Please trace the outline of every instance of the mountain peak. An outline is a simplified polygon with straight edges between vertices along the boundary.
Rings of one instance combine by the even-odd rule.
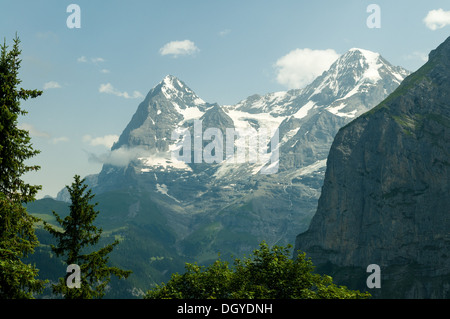
[[[175,76],[171,75],[166,75],[157,87],[160,86],[163,91],[169,91],[167,90],[174,91],[182,91],[186,89],[186,88],[190,91],[191,91],[185,84],[185,83],[180,80]]]
[[[346,67],[351,69],[363,71],[363,73],[359,75],[366,79],[375,82],[381,79],[378,69],[385,64],[382,60],[381,55],[378,53],[363,49],[357,48],[352,48],[340,57],[336,62],[336,67]]]
[[[374,57],[379,57],[380,55],[379,53],[371,51],[366,49],[358,48],[352,48],[348,50],[347,53],[352,53],[356,52],[361,54],[367,57],[373,56]]]
[[[371,69],[377,69],[382,64],[381,61],[382,58],[380,54],[369,50],[357,48],[353,48],[348,51],[342,57],[342,59],[346,60],[351,59],[355,59],[355,58],[359,60],[362,68]]]
[[[379,54],[365,49],[356,48],[352,48],[341,56],[332,64],[330,68],[314,81],[306,90],[311,97],[320,93],[325,92],[328,97],[322,104],[328,104],[333,99],[348,98],[359,92],[362,93],[367,92],[368,86],[379,85],[385,88],[389,91],[401,83],[406,76],[409,75],[409,71],[392,65]]]
[[[184,85],[176,76],[172,75],[168,74],[170,75],[166,75],[160,83],[161,84],[167,86],[172,86],[176,85],[180,87],[183,87]]]
[[[186,104],[187,107],[203,105],[207,103],[196,95],[194,91],[189,88],[185,83],[175,76],[170,74],[165,76],[161,82],[153,89],[161,92],[168,101],[179,104],[183,108],[184,108],[183,104]]]

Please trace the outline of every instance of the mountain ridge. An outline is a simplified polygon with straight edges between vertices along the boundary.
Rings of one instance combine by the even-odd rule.
[[[111,149],[111,161],[105,163],[99,175],[88,177],[96,194],[114,190],[138,191],[141,186],[166,197],[169,202],[175,201],[176,210],[186,210],[208,214],[213,211],[260,201],[263,197],[271,198],[276,203],[284,200],[287,204],[280,205],[264,204],[265,219],[282,207],[285,223],[293,221],[292,229],[284,235],[273,235],[269,241],[276,242],[277,238],[283,238],[282,242],[287,242],[289,237],[295,238],[295,226],[301,230],[305,228],[304,220],[310,218],[315,206],[314,200],[320,193],[320,184],[323,177],[326,157],[337,130],[350,120],[374,106],[373,100],[380,100],[399,83],[398,77],[408,72],[389,65],[379,54],[360,49],[351,49],[335,61],[330,68],[303,89],[268,94],[264,96],[251,96],[233,106],[222,106],[205,102],[181,80],[169,74],[149,92],[116,143]],[[173,160],[172,153],[182,140],[172,140],[172,133],[181,128],[188,129],[194,137],[194,119],[203,121],[202,134],[208,126],[218,128],[224,135],[227,129],[260,131],[265,128],[271,135],[278,130],[279,136],[277,147],[281,155],[278,163],[267,162],[270,151],[262,162],[233,164],[225,159],[219,163],[186,163]],[[274,164],[278,166],[277,174],[270,176],[257,176],[262,169]],[[125,165],[116,165],[115,156],[126,159]],[[269,193],[280,194],[279,200]],[[300,224],[295,221],[294,215],[299,216]],[[209,142],[204,140],[201,146],[206,147]],[[63,199],[64,189],[57,198]],[[259,105],[261,112],[254,112]],[[305,198],[309,203],[305,208]],[[190,146],[194,149],[194,140]]]
[[[248,254],[264,239],[269,245],[293,243],[299,232],[306,230],[317,207],[317,201],[320,195],[330,146],[338,129],[376,105],[398,86],[398,73],[396,68],[376,59],[376,71],[365,61],[364,54],[355,51],[344,54],[326,71],[305,88],[267,94],[263,96],[254,95],[233,105],[221,105],[204,102],[183,82],[174,76],[167,76],[149,91],[111,151],[100,172],[87,178],[87,183],[102,201],[106,198],[114,202],[103,204],[102,216],[106,225],[117,225],[110,233],[118,232],[128,245],[133,245],[134,235],[120,230],[125,227],[148,235],[158,247],[158,255],[150,257],[190,261],[206,264],[216,258],[219,251],[225,260]],[[247,146],[243,163],[226,158],[227,130],[238,132],[250,132],[254,135],[237,136],[234,141],[234,155],[239,155],[239,146]],[[249,161],[250,142],[258,141],[258,161]],[[205,163],[205,154],[218,155],[221,148],[224,153],[221,161]],[[195,136],[204,137],[200,142],[201,161],[195,162]],[[168,270],[163,262],[152,277],[163,278]],[[174,152],[189,158],[189,150],[192,155],[189,162],[173,158]],[[57,199],[68,199],[63,189]],[[273,174],[261,174],[270,168]],[[277,133],[277,143],[271,143]]]
[[[324,183],[317,210],[308,230],[298,235],[295,248],[306,252],[320,269],[325,270],[338,280],[358,289],[364,289],[366,275],[365,268],[370,264],[378,264],[381,268],[381,288],[373,292],[380,298],[447,298],[450,294],[448,287],[450,278],[448,242],[448,222],[450,163],[450,111],[449,102],[450,82],[449,73],[450,37],[430,54],[428,62],[404,80],[396,90],[376,107],[341,128],[336,136],[329,153]]]

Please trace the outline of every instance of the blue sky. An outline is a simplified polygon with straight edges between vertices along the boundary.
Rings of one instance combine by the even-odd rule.
[[[101,163],[89,161],[89,154],[103,154],[109,151],[108,146],[123,130],[145,95],[168,74],[178,76],[205,101],[223,104],[234,104],[253,94],[264,94],[305,85],[310,77],[321,71],[326,60],[344,53],[350,48],[357,47],[378,52],[394,65],[399,65],[413,71],[425,63],[427,54],[450,35],[450,5],[449,1],[363,0],[323,1],[214,0],[114,1],[50,0],[46,1],[2,0],[0,4],[0,35],[9,45],[17,32],[22,42],[22,66],[20,74],[23,88],[44,90],[43,96],[21,104],[30,114],[20,119],[20,125],[30,130],[35,148],[42,152],[30,161],[42,167],[40,171],[26,176],[26,180],[44,186],[39,196],[54,195],[71,181],[75,173],[83,176],[101,171]],[[71,14],[65,10],[72,3],[77,4],[81,11],[81,28],[68,28],[66,21]],[[380,28],[368,28],[366,20],[372,14],[366,10],[371,3],[380,7]]]

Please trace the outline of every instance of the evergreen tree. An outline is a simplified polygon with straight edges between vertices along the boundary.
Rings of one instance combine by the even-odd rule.
[[[85,299],[100,298],[104,296],[106,286],[110,281],[112,275],[122,278],[127,278],[131,271],[122,270],[116,267],[108,267],[106,264],[108,260],[108,255],[119,242],[118,240],[96,251],[88,253],[87,250],[98,243],[101,236],[102,230],[93,225],[93,223],[99,213],[95,208],[98,203],[92,204],[90,202],[94,197],[91,189],[87,190],[87,186],[79,176],[75,174],[74,181],[71,187],[67,186],[68,191],[71,199],[70,214],[63,219],[55,212],[53,213],[62,229],[62,232],[45,222],[45,228],[57,239],[57,245],[50,246],[57,256],[65,256],[64,262],[68,265],[75,264],[79,266],[81,271],[81,288],[72,288],[68,287],[66,282],[67,278],[60,278],[59,282],[53,286],[53,292],[59,294],[63,294],[66,299]]]
[[[24,182],[21,178],[25,173],[38,170],[40,166],[28,166],[24,164],[26,160],[38,154],[39,151],[33,149],[28,131],[17,128],[18,120],[18,116],[27,114],[27,111],[20,108],[20,100],[26,100],[29,98],[35,98],[41,95],[43,91],[33,90],[26,90],[17,86],[22,82],[18,77],[18,73],[21,61],[19,58],[21,51],[19,48],[20,41],[16,35],[12,50],[8,52],[8,48],[5,43],[1,46],[0,67],[0,191],[8,198],[16,202],[27,203],[35,200],[35,196],[42,186],[31,185]]]
[[[19,47],[20,41],[16,35],[12,49],[9,51],[5,41],[1,47],[0,60],[0,298],[32,298],[34,293],[42,291],[44,282],[36,279],[38,271],[33,265],[24,264],[21,259],[34,252],[34,248],[39,244],[35,235],[33,226],[37,219],[28,214],[23,204],[34,201],[37,193],[41,186],[27,184],[21,178],[27,172],[38,170],[40,166],[27,166],[24,162],[40,152],[33,149],[28,131],[18,128],[18,117],[28,113],[20,107],[20,101],[38,97],[43,93],[37,90],[26,90],[18,87],[21,82],[18,76],[21,61],[19,57],[21,53]]]

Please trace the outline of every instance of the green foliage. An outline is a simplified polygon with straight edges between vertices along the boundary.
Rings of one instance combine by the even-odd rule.
[[[28,166],[24,164],[26,160],[38,154],[40,152],[33,149],[28,131],[17,128],[18,120],[18,116],[27,114],[26,111],[20,108],[20,100],[26,100],[29,98],[35,98],[41,95],[43,91],[33,90],[27,90],[17,87],[22,81],[17,77],[21,61],[19,58],[21,51],[19,48],[20,40],[16,37],[11,51],[7,51],[6,43],[1,46],[0,67],[0,191],[9,198],[15,201],[26,203],[34,200],[36,194],[41,187],[28,184],[21,180],[21,176],[28,172],[38,170],[40,166]]]
[[[101,237],[102,229],[97,228],[93,223],[99,213],[94,209],[97,204],[89,204],[94,197],[92,192],[80,177],[76,175],[71,187],[67,186],[71,199],[70,214],[63,219],[55,212],[52,212],[63,231],[61,231],[44,221],[45,228],[57,239],[57,245],[51,245],[51,248],[57,256],[65,256],[64,262],[68,265],[73,264],[79,265],[81,270],[81,288],[68,288],[66,282],[66,278],[60,278],[58,283],[53,286],[53,292],[57,294],[63,294],[66,299],[85,299],[100,298],[104,296],[106,288],[111,279],[111,274],[121,278],[127,278],[131,272],[122,270],[116,267],[108,267],[107,264],[109,258],[108,255],[120,241],[116,240],[111,244],[105,246],[97,251],[89,252],[85,250],[98,243]]]
[[[33,186],[26,183],[21,179],[22,175],[30,171],[39,170],[38,166],[26,166],[24,162],[40,152],[33,149],[28,132],[18,128],[18,117],[27,113],[20,106],[20,101],[39,96],[43,92],[35,90],[26,90],[17,86],[21,83],[18,76],[21,61],[18,56],[22,53],[19,48],[20,42],[16,35],[12,49],[9,52],[5,42],[1,47],[0,60],[0,298],[33,298],[33,294],[42,291],[44,282],[36,279],[38,271],[32,264],[26,264],[22,261],[29,254],[34,252],[34,248],[39,244],[34,232],[33,226],[37,219],[28,214],[22,204],[32,202],[41,186]]]
[[[107,244],[111,243],[116,239],[120,239],[120,242],[109,255],[109,265],[133,271],[125,281],[113,275],[103,298],[114,299],[118,298],[122,299],[137,298],[155,284],[168,281],[172,273],[183,272],[185,263],[195,260],[191,257],[181,256],[175,247],[177,235],[175,230],[170,227],[164,210],[156,205],[150,193],[140,192],[114,191],[95,195],[95,200],[98,204],[96,210],[101,211],[95,220],[95,225],[103,230],[99,242],[90,250],[97,250]],[[53,282],[57,282],[59,277],[64,276],[67,264],[51,250],[50,244],[56,245],[56,241],[50,233],[44,229],[42,224],[36,224],[36,231],[40,244],[33,255],[30,255],[28,259],[30,263],[35,263],[40,270],[39,275]],[[61,202],[47,197],[28,204],[26,210],[62,231],[51,211],[57,212],[63,218],[70,214],[70,203]],[[129,216],[129,209],[131,205],[135,206],[139,202],[139,212],[134,216]],[[42,298],[54,297],[50,286],[43,293]],[[212,254],[212,260],[216,260],[217,254]]]
[[[22,259],[33,252],[38,243],[34,230],[33,224],[37,219],[29,215],[23,206],[8,199],[4,194],[0,192],[0,298],[4,299],[33,298],[33,293],[41,292],[44,286],[44,282],[37,279],[38,271],[33,265],[24,263]]]
[[[186,264],[186,272],[181,275],[177,273],[172,275],[171,281],[164,283],[148,291],[144,298],[149,299],[264,299],[349,299],[369,298],[370,294],[350,290],[345,287],[335,285],[330,276],[323,276],[313,273],[314,267],[311,261],[305,257],[305,254],[298,254],[295,259],[290,258],[290,247],[274,246],[270,249],[264,241],[256,251],[255,249],[253,258],[236,259],[233,268],[226,262],[219,259],[209,266],[200,266],[196,264]]]

